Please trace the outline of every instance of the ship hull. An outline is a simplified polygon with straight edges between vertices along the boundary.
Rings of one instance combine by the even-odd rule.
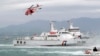
[[[81,43],[81,46],[84,42],[85,41],[75,40],[70,40],[65,42],[58,40],[14,40],[13,42],[14,46],[60,46],[64,45],[62,46],[75,45],[80,45]]]
[[[34,46],[38,46],[51,45],[61,45],[63,43],[60,41],[56,41],[50,40],[46,41],[48,40],[43,41],[45,40],[24,40],[23,41],[23,43],[18,43],[20,44],[16,43],[16,40],[14,44],[15,45],[26,45],[30,46],[30,45]],[[25,44],[24,41],[26,42]]]

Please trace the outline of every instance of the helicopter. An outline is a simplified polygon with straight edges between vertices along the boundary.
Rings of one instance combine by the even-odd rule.
[[[36,6],[32,5],[26,10],[25,15],[28,15],[26,16],[31,15],[34,13],[38,10],[43,9],[39,6],[42,6],[38,4]]]

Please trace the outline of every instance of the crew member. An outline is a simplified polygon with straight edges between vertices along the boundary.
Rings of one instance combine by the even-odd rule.
[[[94,47],[93,49],[93,53],[94,52],[98,51],[96,47]]]

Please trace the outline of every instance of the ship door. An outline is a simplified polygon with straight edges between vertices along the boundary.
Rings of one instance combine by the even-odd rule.
[[[63,41],[62,44],[62,46],[66,46],[67,45],[67,41]]]

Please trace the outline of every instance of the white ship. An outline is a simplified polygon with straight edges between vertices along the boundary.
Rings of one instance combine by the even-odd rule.
[[[79,28],[77,27],[73,27],[72,23],[69,21],[69,28],[67,29],[63,28],[59,30],[55,29],[53,22],[54,24],[53,20],[51,23],[50,21],[50,31],[48,32],[42,32],[40,36],[27,37],[23,38],[18,38],[14,40],[13,41],[14,46],[51,46],[56,45],[54,46],[59,45],[60,46],[71,45],[82,44],[86,42],[82,39],[81,40],[82,36],[82,35]]]

